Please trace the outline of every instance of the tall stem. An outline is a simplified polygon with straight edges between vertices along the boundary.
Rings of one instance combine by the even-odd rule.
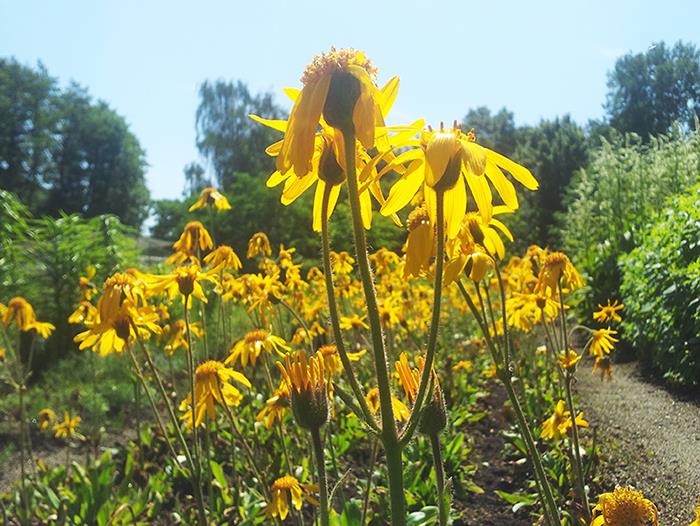
[[[406,510],[403,480],[402,447],[400,443],[394,417],[386,353],[375,289],[367,251],[366,237],[362,218],[355,162],[356,144],[354,125],[349,123],[341,129],[344,141],[346,178],[351,211],[354,240],[358,265],[364,292],[372,339],[376,379],[379,392],[382,427],[381,438],[386,454],[391,502],[391,525],[396,526],[404,526],[406,521]],[[363,397],[360,403],[365,402]]]
[[[186,294],[184,305],[184,316],[186,327],[186,333],[188,345],[186,351],[188,363],[188,373],[190,385],[191,400],[191,414],[192,422],[193,448],[192,452],[194,457],[195,467],[197,473],[197,477],[201,482],[201,460],[199,448],[198,434],[196,422],[196,409],[197,403],[195,385],[195,371],[191,333],[190,326],[188,309],[189,305],[190,296]]]
[[[320,522],[321,526],[329,526],[329,517],[328,486],[325,464],[324,451],[319,428],[315,428],[311,430],[312,440],[316,462],[319,490],[320,512]]]
[[[446,526],[449,518],[449,507],[448,502],[445,497],[445,476],[440,445],[439,434],[435,433],[430,435],[430,439],[432,448],[433,462],[435,472],[438,497],[439,516],[440,520],[440,526]]]
[[[347,354],[341,332],[337,303],[334,289],[332,268],[330,258],[330,249],[327,214],[331,187],[326,185],[322,202],[322,254],[325,284],[330,317],[336,346],[347,378],[356,400],[359,405],[366,423],[375,430],[379,430],[377,423],[369,408],[353,369],[351,362]]]

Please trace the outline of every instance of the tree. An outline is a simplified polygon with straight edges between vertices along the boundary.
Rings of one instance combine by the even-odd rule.
[[[103,102],[93,103],[86,90],[75,84],[61,92],[42,66],[35,71],[12,60],[0,60],[0,186],[17,194],[35,214],[47,213],[57,217],[60,212],[84,214],[89,217],[109,213],[117,215],[125,224],[139,227],[148,214],[149,195],[145,182],[145,153],[123,118]]]
[[[477,135],[478,142],[484,146],[504,155],[510,157],[515,150],[516,144],[516,135],[517,131],[515,126],[513,113],[509,111],[504,107],[499,112],[492,115],[490,109],[484,106],[481,106],[475,109],[470,109],[464,119],[462,128],[466,131],[474,128]]]
[[[677,122],[691,130],[694,125],[694,120],[700,116],[700,53],[694,45],[681,42],[676,43],[673,48],[669,48],[662,42],[652,46],[644,53],[628,54],[617,60],[613,71],[609,73],[607,102],[605,106],[612,126],[622,132],[633,132],[638,134],[646,141],[649,137],[668,132],[673,124]]]
[[[534,127],[520,128],[519,133],[520,137],[514,156],[517,162],[529,168],[540,183],[539,189],[535,192],[521,192],[521,207],[516,217],[517,221],[514,227],[518,239],[527,244],[558,245],[555,226],[555,215],[564,210],[563,196],[564,191],[575,172],[586,165],[588,158],[587,140],[582,128],[567,115],[553,120],[544,120]]]
[[[0,59],[0,187],[15,193],[33,206],[42,199],[42,189],[47,173],[52,167],[49,151],[55,129],[56,114],[55,107],[55,98],[58,91],[55,80],[49,76],[43,65],[39,64],[36,70],[23,66],[13,59]]]
[[[265,149],[273,142],[281,138],[280,134],[251,120],[248,115],[252,113],[271,119],[279,119],[284,117],[284,111],[274,103],[272,93],[263,93],[252,96],[245,84],[239,81],[235,83],[221,80],[211,82],[205,81],[199,89],[200,101],[196,115],[197,146],[202,156],[210,162],[214,169],[218,183],[222,187],[226,187],[230,184],[235,173],[246,173],[254,175],[268,175],[273,171],[274,161],[265,153]]]

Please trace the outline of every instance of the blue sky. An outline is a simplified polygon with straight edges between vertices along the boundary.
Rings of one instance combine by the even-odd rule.
[[[183,165],[199,158],[195,144],[194,118],[199,84],[206,79],[241,79],[254,91],[273,91],[280,103],[286,104],[280,89],[298,85],[301,72],[314,55],[333,46],[362,48],[378,67],[380,84],[397,74],[401,77],[401,89],[390,122],[406,122],[422,117],[430,124],[462,118],[469,108],[485,105],[495,110],[505,106],[514,112],[517,124],[528,124],[569,112],[580,123],[603,116],[607,72],[618,57],[630,51],[644,51],[655,41],[699,43],[700,1],[660,1],[432,2],[390,2],[353,0],[347,12],[339,2],[227,1],[76,1],[0,0],[0,56],[13,56],[29,66],[40,60],[63,85],[74,79],[123,115],[147,152],[149,188],[155,198],[177,198],[183,189]]]

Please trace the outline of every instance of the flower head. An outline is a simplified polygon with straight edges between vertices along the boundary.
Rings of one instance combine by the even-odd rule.
[[[308,429],[318,429],[328,421],[329,415],[328,386],[323,357],[316,355],[307,360],[305,351],[299,351],[295,353],[288,353],[285,358],[285,366],[278,362],[276,363],[291,393],[292,409],[297,423],[302,427]]]
[[[617,333],[617,331],[606,328],[602,329],[599,329],[593,332],[591,337],[590,344],[589,353],[598,357],[601,358],[612,351],[614,347],[614,343],[620,341],[614,337]]]
[[[570,349],[560,357],[557,362],[560,367],[565,370],[573,371],[578,363],[581,359],[581,355]]]
[[[268,517],[279,517],[282,521],[286,518],[289,512],[289,505],[290,499],[294,509],[301,510],[304,498],[313,505],[318,506],[318,501],[313,497],[313,493],[318,491],[318,486],[314,484],[302,484],[293,476],[287,475],[275,480],[271,487],[271,500],[265,508],[265,512]]]
[[[272,252],[269,239],[264,232],[257,232],[249,239],[247,254],[246,258],[251,259],[259,255],[270,256]]]
[[[397,422],[407,421],[409,418],[411,413],[408,407],[399,399],[392,395],[391,399],[394,416]],[[380,407],[380,399],[378,387],[374,387],[367,392],[365,399],[372,414],[376,415],[379,411]]]
[[[45,339],[52,333],[55,328],[53,324],[46,322],[41,322],[36,319],[35,311],[30,303],[22,297],[14,297],[5,305],[0,304],[0,320],[6,328],[14,321],[16,326],[19,331],[24,332],[36,331]]]
[[[556,405],[552,416],[542,424],[541,438],[547,439],[560,440],[565,436],[573,425],[570,412],[565,410],[565,402],[561,399]],[[576,425],[580,427],[588,427],[588,422],[583,419],[583,414],[581,411],[576,417]]]
[[[210,266],[211,268],[219,270],[225,269],[232,270],[238,270],[242,268],[242,264],[238,256],[230,246],[221,244],[204,258],[204,263]]]
[[[72,418],[68,412],[64,412],[64,417],[63,421],[54,424],[52,428],[56,438],[65,438],[67,439],[80,436],[77,432],[77,428],[81,421],[81,417],[75,414]]]
[[[49,408],[45,408],[40,410],[37,416],[40,428],[41,431],[45,431],[56,422],[57,416],[55,412]]]
[[[567,255],[561,252],[551,252],[545,256],[538,277],[538,281],[536,291],[544,294],[548,293],[554,297],[557,293],[561,279],[561,286],[573,290],[583,287],[584,283],[583,280]]]
[[[622,304],[616,299],[613,304],[609,298],[605,306],[598,304],[599,310],[593,313],[593,319],[602,323],[610,321],[615,321],[620,322],[622,319],[618,312],[624,308],[624,304]]]
[[[657,507],[649,500],[645,498],[641,492],[629,487],[616,487],[612,493],[604,493],[600,495],[598,503],[594,509],[594,518],[590,526],[645,526],[650,525],[659,526]]]
[[[215,188],[207,187],[202,190],[198,200],[189,208],[189,212],[208,206],[212,206],[218,210],[228,210],[232,208],[227,198]]]
[[[205,414],[208,414],[210,419],[215,419],[215,405],[238,406],[242,398],[241,392],[229,382],[234,381],[246,387],[251,388],[251,382],[241,373],[227,367],[221,362],[210,360],[199,365],[195,371],[195,383],[196,407],[192,409],[192,393],[190,392],[180,405],[180,410],[184,413],[181,417],[185,422],[188,428],[192,428],[193,422],[198,427],[203,422]]]
[[[289,351],[290,349],[286,344],[285,340],[272,334],[268,331],[261,329],[257,329],[247,333],[244,338],[240,340],[234,345],[225,361],[226,364],[235,363],[239,362],[242,367],[246,367],[248,364],[255,365],[257,359],[263,351],[269,352],[276,351],[280,356],[284,356],[284,351]]]
[[[271,397],[266,402],[263,408],[256,417],[256,422],[264,421],[265,427],[269,430],[273,425],[275,420],[282,422],[287,411],[290,407],[290,391],[286,382],[282,381]]]
[[[175,264],[179,264],[188,260],[194,260],[199,252],[203,252],[213,248],[213,241],[209,233],[201,222],[197,221],[192,221],[187,223],[179,239],[172,245],[176,252],[167,259],[168,263]]]

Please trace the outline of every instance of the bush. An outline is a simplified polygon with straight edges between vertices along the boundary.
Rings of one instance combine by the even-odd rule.
[[[644,365],[663,374],[666,381],[691,387],[700,385],[700,185],[695,185],[687,195],[673,199],[657,223],[643,230],[640,246],[621,259],[623,279],[621,288],[626,314],[624,325],[626,337],[638,350],[640,359]]]
[[[561,218],[561,237],[565,249],[583,272],[587,283],[586,296],[581,306],[583,312],[591,312],[598,303],[605,303],[607,298],[619,298],[622,276],[618,263],[620,256],[628,253],[643,242],[649,217],[655,217],[664,207],[668,198],[685,191],[700,179],[700,133],[696,131],[688,136],[672,135],[655,138],[648,144],[642,144],[638,137],[630,135],[613,139],[594,152],[589,166],[576,175],[568,191],[568,210]]]

